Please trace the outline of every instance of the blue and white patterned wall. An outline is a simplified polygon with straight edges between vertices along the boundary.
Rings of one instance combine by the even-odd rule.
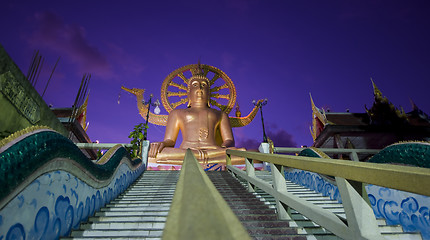
[[[385,218],[388,225],[400,225],[408,232],[413,232],[420,231],[422,235],[423,239],[430,239],[430,216],[429,212],[430,204],[430,197],[397,190],[390,189],[373,185],[368,185],[366,188],[372,208],[377,218]]]
[[[385,218],[388,225],[401,225],[406,232],[421,232],[423,239],[430,240],[430,197],[382,187],[373,185],[368,185],[366,188],[371,205],[377,219],[378,218]],[[285,178],[288,180],[323,194],[324,196],[328,196],[333,200],[341,201],[340,195],[337,187],[323,178],[318,174],[311,172],[295,169],[289,169],[285,171]]]
[[[308,188],[324,195],[330,197],[330,199],[335,200],[341,203],[341,198],[337,186],[329,182],[324,179],[318,174],[311,172],[295,169],[286,169],[285,172],[285,179],[290,181]]]
[[[144,163],[136,170],[132,171],[125,163],[118,167],[117,171],[109,185],[99,189],[95,189],[73,175],[65,171],[55,171],[44,174],[39,177],[31,183],[16,197],[5,206],[0,212],[0,240],[21,239],[57,239],[61,236],[67,236],[71,230],[79,227],[80,222],[87,219],[94,214],[94,212],[115,198],[129,186],[144,170]]]

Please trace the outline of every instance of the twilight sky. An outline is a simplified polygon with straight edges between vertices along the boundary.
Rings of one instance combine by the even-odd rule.
[[[408,113],[411,109],[410,98],[426,113],[430,113],[429,89],[430,83],[430,3],[426,1],[291,1],[235,0],[201,1],[17,1],[5,0],[0,9],[0,42],[25,75],[35,50],[39,50],[46,59],[36,89],[42,93],[56,60],[61,57],[44,98],[47,103],[57,107],[70,107],[73,103],[84,73],[92,73],[87,119],[90,123],[88,133],[91,139],[106,143],[113,142],[130,142],[127,137],[133,126],[143,121],[137,110],[135,97],[119,89],[123,86],[146,89],[145,99],[152,93],[159,99],[162,82],[169,73],[180,67],[201,62],[218,68],[225,72],[235,84],[242,115],[247,115],[252,108],[252,99],[268,98],[268,103],[263,109],[267,134],[279,146],[312,145],[312,138],[309,130],[312,120],[309,92],[318,107],[330,108],[332,112],[365,112],[364,105],[371,106],[373,102],[372,78],[385,96],[397,107],[402,106]],[[262,138],[260,114],[249,126],[234,130],[237,146],[257,147]],[[161,141],[164,135],[164,127],[150,125],[148,136],[151,141]],[[162,114],[168,113],[162,107]]]

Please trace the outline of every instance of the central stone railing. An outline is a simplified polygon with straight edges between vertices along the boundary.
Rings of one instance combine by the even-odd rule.
[[[249,190],[253,191],[257,187],[276,198],[279,219],[289,219],[289,209],[292,208],[343,239],[384,239],[381,235],[372,209],[369,205],[354,188],[359,183],[366,183],[410,192],[430,196],[430,188],[428,184],[430,180],[430,169],[386,164],[381,164],[352,161],[344,161],[337,159],[327,159],[297,156],[259,153],[233,150],[228,149],[227,154],[227,168],[235,174],[248,181]],[[341,196],[346,215],[346,220],[327,210],[315,205],[288,192],[284,175],[284,167],[295,168],[327,175],[334,176]],[[266,182],[256,177],[253,160],[268,162],[272,171],[273,185]],[[246,172],[230,164],[230,155],[238,156],[246,158]]]
[[[247,232],[236,216],[206,174],[190,150],[188,149],[186,153],[168,216],[163,234],[163,239],[250,239]]]

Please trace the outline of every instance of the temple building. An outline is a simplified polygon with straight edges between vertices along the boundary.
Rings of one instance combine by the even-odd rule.
[[[0,44],[0,107],[1,111],[0,122],[0,140],[4,139],[16,132],[32,127],[46,126],[56,131],[76,143],[92,143],[89,137],[86,133],[87,126],[86,119],[86,111],[88,96],[82,104],[78,104],[76,108],[60,108],[54,109],[47,105],[34,86],[13,61],[2,46]],[[97,159],[97,152],[91,149],[82,149],[82,151],[89,159]],[[82,101],[85,95],[82,95]]]
[[[92,142],[90,138],[87,134],[86,131],[89,125],[86,121],[86,113],[87,103],[88,97],[85,102],[78,108],[77,117],[73,117],[73,108],[51,108],[52,112],[56,115],[58,119],[69,132],[68,137],[75,143],[90,143]],[[94,149],[82,149],[82,152],[89,158],[94,160],[98,158],[97,153]]]
[[[373,106],[369,109],[365,108],[365,113],[337,112],[333,112],[316,107],[316,106],[311,96],[313,123],[310,129],[314,142],[312,146],[319,148],[344,148],[367,149],[382,149],[391,144],[402,141],[430,141],[430,117],[420,109],[411,101],[412,105],[412,111],[405,113],[403,109],[398,109],[385,97],[382,94],[373,81],[374,99]],[[359,161],[365,161],[368,156],[362,154]]]

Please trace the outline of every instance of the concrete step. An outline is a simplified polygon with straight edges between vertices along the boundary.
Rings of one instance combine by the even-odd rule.
[[[151,221],[156,222],[165,222],[167,217],[165,216],[101,216],[97,217],[90,217],[88,221],[89,222],[93,223],[94,222],[147,222]]]
[[[132,208],[137,207],[150,207],[155,206],[166,207],[170,207],[171,203],[154,203],[156,204],[148,203],[111,203],[106,205],[106,208],[123,207],[128,207]]]
[[[163,204],[169,204],[173,201],[167,199],[165,200],[116,200],[109,202],[112,204],[137,204],[141,203],[144,204],[158,204],[156,203]]]
[[[120,229],[163,229],[165,225],[165,222],[157,222],[153,221],[145,222],[138,222],[132,221],[134,222],[104,222],[88,223],[82,224],[80,229],[83,230],[90,230],[88,229],[99,230]]]
[[[121,206],[102,208],[99,210],[102,212],[138,212],[143,211],[141,212],[164,211],[169,211],[170,207],[171,206],[166,206],[154,205],[152,206],[135,206],[127,207]]]
[[[241,184],[227,172],[207,172],[207,174],[214,184],[215,186],[247,230],[251,237],[255,239],[307,239],[296,232],[298,231],[295,227],[291,227],[289,221],[279,221],[274,208],[264,203],[265,199],[257,194],[247,192],[246,188]]]
[[[97,217],[113,217],[130,216],[128,217],[137,216],[167,216],[169,210],[159,211],[155,211],[134,211],[118,212],[114,211],[104,212],[96,212],[95,215]]]
[[[160,196],[155,195],[151,196],[130,196],[118,197],[117,199],[118,201],[122,200],[127,201],[146,201],[159,200],[157,201],[164,200],[168,200],[172,199],[173,195],[169,196]]]
[[[143,230],[128,229],[124,230],[120,229],[111,229],[109,230],[82,230],[74,231],[71,233],[71,237],[88,237],[92,238],[95,237],[99,238],[112,237],[138,237],[142,238],[151,237],[161,237],[162,235],[162,229],[141,229]]]

